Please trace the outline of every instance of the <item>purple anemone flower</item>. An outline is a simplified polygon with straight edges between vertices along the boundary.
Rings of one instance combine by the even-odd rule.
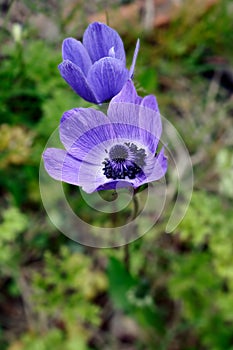
[[[45,169],[52,178],[82,187],[85,192],[90,193],[101,190],[115,189],[121,187],[131,186],[135,189],[146,183],[158,180],[167,172],[167,159],[164,154],[164,148],[157,154],[157,149],[162,131],[162,124],[156,100],[153,95],[142,98],[138,96],[133,85],[132,81],[128,81],[120,93],[109,104],[107,115],[93,108],[75,108],[64,113],[60,126],[60,139],[66,149],[48,148],[43,154]]]
[[[63,61],[58,67],[62,76],[67,83],[71,86],[74,91],[84,99],[95,104],[99,104],[110,99],[119,93],[123,86],[129,78],[132,78],[136,60],[139,49],[139,40],[137,41],[132,64],[129,71],[126,67],[126,60],[124,46],[122,41],[118,33],[107,25],[98,22],[94,22],[87,27],[83,37],[83,43],[73,38],[68,38],[63,41],[62,50]]]

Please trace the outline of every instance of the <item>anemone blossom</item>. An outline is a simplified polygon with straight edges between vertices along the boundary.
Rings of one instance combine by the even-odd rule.
[[[107,116],[100,111],[92,108],[75,108],[65,112],[61,120],[60,129],[60,139],[66,149],[48,148],[43,154],[45,169],[52,178],[82,187],[85,192],[90,193],[101,190],[115,189],[121,187],[131,186],[135,189],[146,183],[156,181],[163,177],[167,169],[167,159],[164,154],[164,148],[158,154],[157,150],[162,131],[162,124],[156,99],[153,95],[142,97],[138,96],[131,80],[129,80],[119,94],[112,99],[108,107]]]
[[[68,38],[63,41],[62,50],[63,61],[58,67],[62,76],[67,83],[71,86],[74,91],[84,99],[95,104],[99,104],[110,99],[119,93],[123,86],[129,78],[132,78],[139,47],[139,40],[137,42],[132,64],[129,71],[126,67],[126,57],[123,43],[118,33],[113,29],[103,23],[95,22],[87,27],[83,37],[83,43],[73,38]]]

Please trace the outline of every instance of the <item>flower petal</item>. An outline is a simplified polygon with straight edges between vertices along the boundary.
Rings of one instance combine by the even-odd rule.
[[[155,153],[161,135],[162,129],[162,124],[160,114],[149,108],[131,103],[114,103],[114,101],[111,101],[108,110],[108,116],[111,122],[114,124],[115,132],[123,137],[131,139],[132,135],[134,135],[135,139],[141,143],[149,148],[150,152]]]
[[[123,43],[119,35],[115,30],[104,24],[99,22],[95,22],[90,24],[86,30],[83,37],[83,43],[89,54],[93,62],[97,61],[102,58],[109,56],[109,52],[113,47],[115,54],[115,58],[119,59],[125,64],[126,61],[124,47]]]
[[[138,95],[133,83],[133,82],[130,78],[125,84],[120,92],[112,99],[111,103],[118,102],[124,102],[138,104],[151,109],[159,113],[159,110],[157,101],[155,96],[153,95],[148,95],[143,98]]]
[[[83,72],[86,77],[88,75],[87,74],[92,64],[90,57],[86,49],[81,42],[73,38],[67,38],[63,41],[62,48],[62,52],[63,60],[68,60],[70,61],[79,67]]]
[[[135,66],[139,50],[140,46],[140,42],[138,38],[136,45],[133,58],[129,73],[130,78],[133,78]]]
[[[80,185],[85,192],[90,193],[96,191],[98,187],[102,185],[106,180],[106,177],[103,175],[102,168],[103,167],[101,163],[97,166],[87,166],[85,162],[83,162],[79,170],[78,176],[78,180]]]
[[[51,177],[57,180],[61,181],[86,188],[90,188],[89,192],[93,192],[103,181],[102,179],[95,176],[101,168],[100,166],[95,166],[95,165],[79,161],[66,152],[65,150],[53,148],[49,148],[43,153],[44,165],[46,170]]]
[[[49,148],[43,153],[44,165],[46,170],[51,177],[55,179],[76,185],[78,185],[78,173],[81,162],[70,156],[69,156],[65,150],[53,148]]]
[[[162,149],[155,159],[153,169],[149,176],[147,176],[145,180],[140,184],[142,184],[158,180],[164,176],[167,170],[168,163],[167,162],[167,157],[165,157],[164,152],[164,148],[162,148]]]
[[[61,75],[66,82],[71,86],[74,91],[84,99],[90,102],[95,103],[99,103],[99,102],[94,92],[88,83],[81,69],[76,65],[70,61],[68,60],[64,60],[58,67],[60,71]]]
[[[129,79],[125,84],[122,89],[117,95],[112,98],[111,103],[118,102],[125,102],[129,103],[140,104],[142,101],[142,97],[138,96],[135,88],[133,83],[131,79]]]
[[[118,140],[116,136],[110,134],[113,134],[113,128],[109,123],[108,125],[104,125],[94,128],[90,130],[85,133],[71,145],[68,151],[74,157],[82,161],[95,165],[99,165],[103,162],[107,155],[107,151],[112,145],[116,144]]]
[[[109,100],[114,96],[119,93],[122,88],[129,77],[129,73],[122,61],[110,57],[106,57],[101,59],[93,65],[89,71],[87,79],[89,85],[95,88],[95,92],[97,97],[99,101],[103,102]]]
[[[101,164],[106,156],[106,142],[114,142],[116,135],[112,125],[105,114],[92,108],[77,108],[65,112],[62,118],[60,126],[60,138],[67,151],[76,158],[80,160],[84,159],[90,163],[95,164]]]
[[[141,105],[143,106],[151,109],[158,113],[159,113],[159,110],[157,100],[155,96],[153,95],[149,95],[145,96],[142,100]]]
[[[90,140],[91,146],[93,140],[93,146],[109,138],[116,137],[112,133],[113,128],[109,120],[105,114],[100,111],[96,110],[92,108],[75,108],[65,112],[61,120],[60,127],[60,137],[61,141],[67,150],[69,150],[75,142],[76,142],[88,132],[93,134]],[[87,143],[84,147],[90,148]],[[99,133],[94,132],[97,128]],[[104,129],[105,125],[107,127]],[[94,140],[91,139],[94,138]]]

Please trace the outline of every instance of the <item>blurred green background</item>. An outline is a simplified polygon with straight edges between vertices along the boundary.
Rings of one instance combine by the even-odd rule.
[[[116,350],[233,350],[233,216],[232,209],[233,187],[233,50],[233,6],[230,0],[208,1],[192,0],[168,1],[82,1],[13,1],[1,0],[0,5],[1,12],[0,25],[0,208],[0,350],[19,350]],[[105,21],[106,13],[110,25],[119,31],[124,42],[129,66],[136,40],[140,36],[141,46],[135,73],[135,84],[141,96],[152,93],[157,96],[161,113],[176,127],[186,144],[192,158],[194,174],[194,191],[188,211],[180,225],[170,235],[164,232],[173,202],[149,233],[129,245],[129,271],[125,266],[124,248],[96,249],[83,246],[68,239],[51,224],[41,202],[38,179],[39,167],[42,152],[51,133],[55,130],[64,111],[79,106],[88,107],[88,103],[79,98],[60,77],[57,66],[61,61],[61,43],[64,38],[71,36],[81,39],[86,26],[93,20]],[[78,190],[68,188],[71,204],[87,221],[92,220],[90,210],[80,198]]]

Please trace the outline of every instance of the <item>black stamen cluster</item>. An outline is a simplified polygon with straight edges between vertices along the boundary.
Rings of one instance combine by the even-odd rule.
[[[146,154],[144,149],[138,149],[138,148],[135,144],[125,143],[125,145],[127,145],[129,149],[131,154],[133,154],[136,164],[142,167],[146,164],[145,161]]]
[[[109,154],[110,159],[115,161],[116,162],[123,162],[127,159],[128,155],[128,152],[126,147],[122,145],[116,145],[110,149]]]
[[[146,154],[144,149],[139,149],[135,144],[125,143],[125,145],[116,145],[111,148],[109,152],[109,160],[107,157],[103,163],[104,165],[103,171],[104,175],[109,179],[114,179],[112,180],[120,179],[124,179],[127,177],[130,179],[135,179],[137,175],[142,172],[142,168],[145,164],[145,160]]]
[[[129,161],[125,162],[117,162],[105,159],[107,160],[102,163],[105,165],[103,169],[104,173],[104,174],[107,178],[115,180],[118,179],[124,179],[127,177],[130,179],[135,179],[138,174],[142,172],[142,169],[137,165],[133,162]]]

